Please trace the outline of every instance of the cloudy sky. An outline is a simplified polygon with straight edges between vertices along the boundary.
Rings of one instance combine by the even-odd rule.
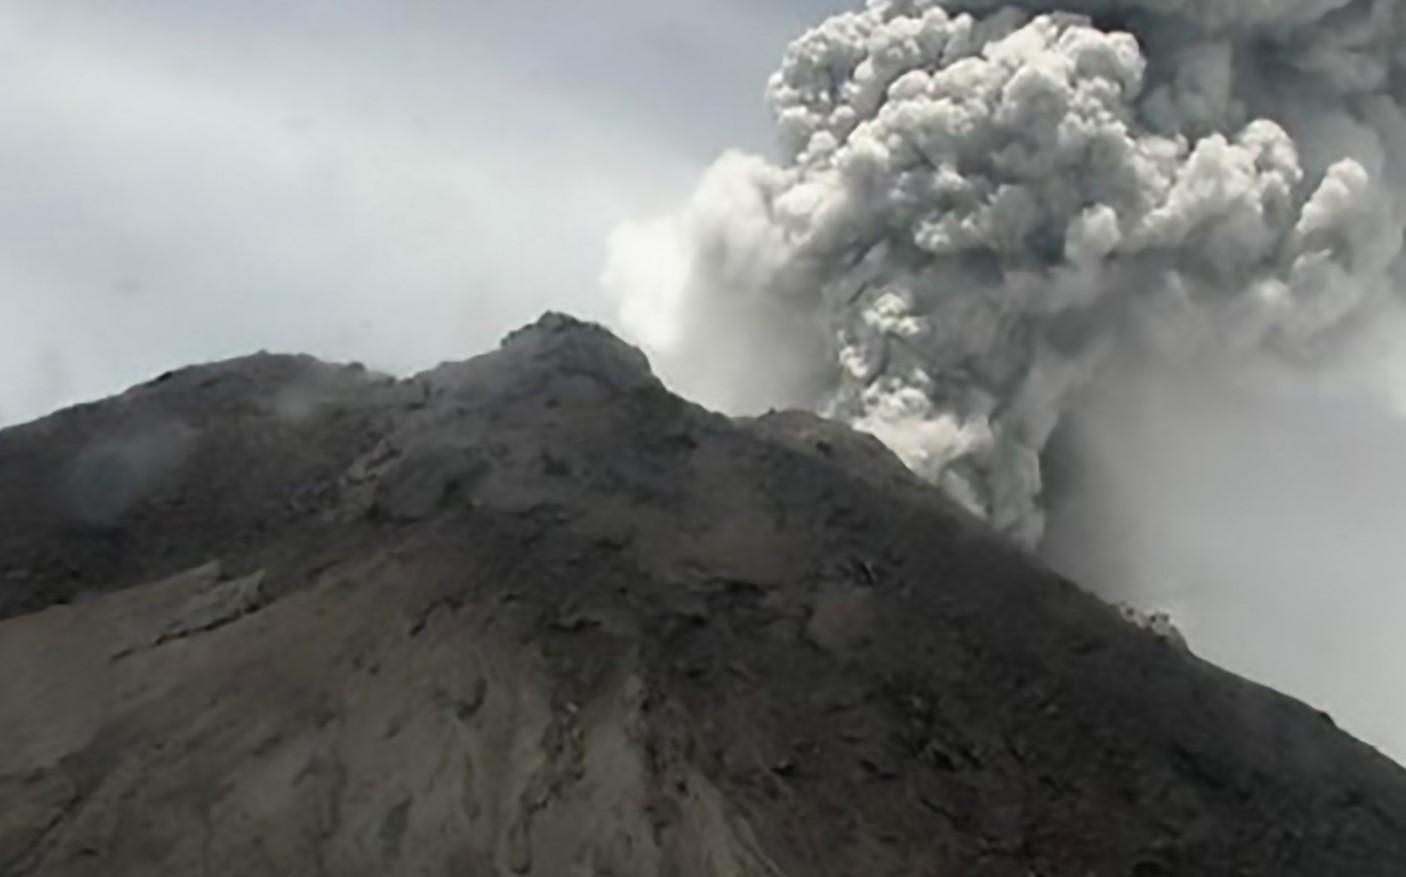
[[[728,144],[766,147],[769,137],[761,89],[787,39],[828,12],[849,5],[839,0],[714,1],[705,17],[687,0],[617,0],[608,4],[530,4],[493,0],[250,0],[235,4],[12,0],[0,6],[0,192],[0,424],[23,420],[71,402],[108,394],[175,365],[266,349],[308,352],[403,372],[483,350],[507,330],[552,306],[607,320],[614,310],[598,286],[607,234],[621,220],[657,212],[681,200],[703,166]]]

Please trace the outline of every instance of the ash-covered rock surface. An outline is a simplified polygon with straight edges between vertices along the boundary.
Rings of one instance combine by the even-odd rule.
[[[1397,877],[1406,872],[1406,773],[1307,706],[1219,670],[1044,570],[918,482],[877,441],[795,412],[735,422],[670,395],[639,353],[598,328],[553,315],[509,337],[499,351],[402,381],[305,359],[264,355],[176,372],[124,395],[0,433],[0,875],[435,875],[823,877],[896,875]]]

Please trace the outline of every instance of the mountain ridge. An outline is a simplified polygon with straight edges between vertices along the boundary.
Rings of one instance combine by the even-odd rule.
[[[401,380],[305,358],[262,356],[177,371],[119,396],[0,433],[0,663],[17,683],[0,689],[0,796],[21,804],[0,814],[0,873],[313,873],[598,874],[1389,875],[1406,868],[1406,771],[1339,730],[1319,711],[1211,666],[1044,569],[910,474],[877,440],[800,412],[733,421],[669,394],[639,352],[598,327],[555,313],[508,337],[498,351]]]

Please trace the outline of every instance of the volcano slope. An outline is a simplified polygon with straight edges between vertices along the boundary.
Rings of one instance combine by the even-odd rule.
[[[499,351],[400,381],[304,358],[260,356],[175,372],[118,397],[0,433],[0,873],[8,875],[737,875],[1079,875],[1292,875],[1362,877],[1406,874],[1406,771],[1339,731],[1320,712],[1210,666],[1041,568],[916,480],[874,440],[794,412],[737,422],[668,394],[639,353],[598,328],[552,314],[507,339]]]

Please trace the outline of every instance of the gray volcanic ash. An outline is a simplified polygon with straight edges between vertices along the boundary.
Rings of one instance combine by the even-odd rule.
[[[1401,424],[1406,370],[1367,354],[1389,332],[1394,349],[1406,350],[1400,307],[1406,215],[1405,4],[1391,0],[1028,0],[874,0],[862,11],[835,16],[793,42],[767,88],[780,145],[775,159],[735,151],[720,158],[679,213],[618,229],[604,281],[620,298],[622,319],[678,389],[734,411],[801,404],[881,437],[916,471],[1001,530],[1059,560],[1071,557],[1089,585],[1127,596],[1126,569],[1136,565],[1152,582],[1132,596],[1176,603],[1195,615],[1204,590],[1227,587],[1247,569],[1206,563],[1204,543],[1162,552],[1165,564],[1121,555],[1116,540],[1130,517],[1150,541],[1187,515],[1212,515],[1228,542],[1240,531],[1261,534],[1255,550],[1270,558],[1304,532],[1249,526],[1274,517],[1278,501],[1166,505],[1155,472],[1198,469],[1176,456],[1178,440],[1126,448],[1154,430],[1209,440],[1241,426],[1221,418],[1226,395],[1252,408],[1302,407],[1295,434],[1275,434],[1268,419],[1257,442],[1327,447],[1297,498],[1306,509],[1335,509],[1332,458],[1370,453],[1383,473],[1401,469],[1389,442],[1339,429],[1343,398],[1389,408]],[[1368,627],[1406,607],[1391,581],[1399,567],[1361,563],[1381,549],[1335,557]],[[1110,484],[1114,496],[1076,497],[1077,519],[1047,526],[1067,493],[1085,493]],[[1402,504],[1383,494],[1363,502],[1404,526]],[[1108,476],[1136,460],[1155,474],[1113,483]],[[1356,654],[1380,678],[1401,656]],[[1249,569],[1256,591],[1269,592],[1279,568]],[[1249,473],[1264,454],[1227,441]],[[1248,638],[1258,610],[1247,605],[1239,619]],[[1094,480],[1070,481],[1061,471],[1101,471]],[[1324,512],[1321,530],[1347,529]],[[1304,617],[1318,610],[1290,599]]]

